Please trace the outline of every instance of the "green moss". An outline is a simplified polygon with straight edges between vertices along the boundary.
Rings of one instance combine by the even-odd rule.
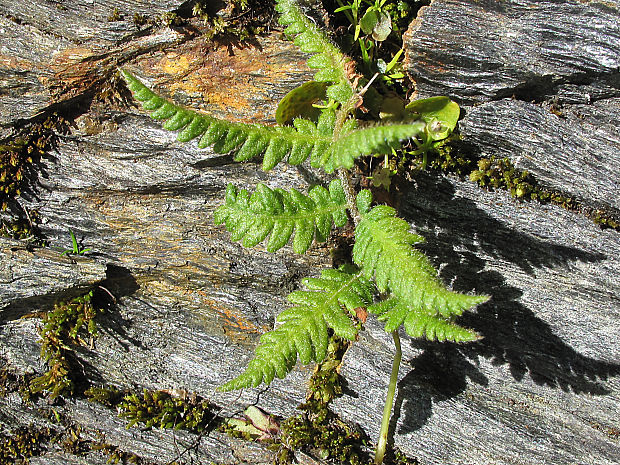
[[[273,21],[274,16],[273,12],[274,2],[261,0],[227,0],[225,7],[218,11],[213,8],[213,2],[206,0],[195,0],[191,5],[191,13],[185,13],[187,16],[200,19],[209,29],[206,37],[217,42],[244,42],[259,34],[266,32]]]
[[[153,463],[145,460],[135,453],[123,451],[117,446],[101,441],[95,441],[83,438],[81,428],[73,424],[68,424],[61,433],[48,427],[39,428],[32,426],[16,428],[8,434],[0,433],[0,465],[27,465],[31,458],[43,455],[52,449],[59,449],[76,456],[84,456],[93,451],[98,451],[108,456],[108,463],[117,464],[124,464],[149,465]]]
[[[37,245],[43,245],[41,235],[37,226],[40,221],[36,210],[28,210],[19,204],[18,199],[23,193],[32,192],[36,189],[38,174],[38,168],[41,162],[54,147],[56,140],[56,131],[64,131],[66,127],[66,121],[57,114],[53,114],[41,120],[18,129],[11,137],[0,141],[0,211],[7,213],[1,220],[2,235],[18,239],[38,239]]]
[[[468,176],[476,166],[476,161],[467,151],[462,149],[462,140],[460,134],[452,133],[448,138],[434,143],[432,150],[430,150],[427,156],[428,168],[461,176]]]
[[[33,393],[48,392],[52,399],[63,394],[69,395],[73,394],[76,383],[77,373],[71,347],[80,344],[85,345],[92,345],[93,338],[97,337],[97,330],[94,318],[102,310],[92,304],[93,291],[65,302],[56,303],[53,310],[43,315],[44,326],[40,330],[41,342],[41,356],[48,366],[47,372],[31,381],[30,388]],[[82,335],[89,337],[91,342],[88,344],[82,339]]]
[[[11,201],[22,194],[24,190],[30,188],[36,171],[36,166],[55,143],[55,134],[54,129],[65,122],[57,115],[51,115],[44,120],[23,128],[8,140],[0,141],[0,208],[5,211],[11,208]]]
[[[478,159],[478,169],[472,171],[469,175],[469,179],[482,187],[507,190],[514,197],[518,199],[530,198],[544,201],[547,193],[536,187],[533,177],[526,171],[518,170],[508,158],[496,159],[495,157]]]
[[[257,35],[268,31],[274,20],[273,1],[253,0],[228,0],[221,2],[211,2],[207,0],[193,0],[195,1],[182,3],[178,9],[166,12],[158,17],[148,17],[136,12],[132,17],[133,24],[139,29],[146,26],[162,26],[174,28],[195,27],[195,19],[200,20],[208,29],[203,35],[205,39],[227,44],[246,41]],[[107,20],[114,20],[123,19],[113,13]]]
[[[96,402],[111,408],[116,408],[123,400],[128,393],[127,391],[118,389],[114,387],[90,387],[83,392],[90,402]]]
[[[504,189],[510,192],[512,196],[518,199],[558,205],[568,210],[581,212],[597,224],[604,228],[620,229],[620,223],[610,216],[599,210],[592,209],[584,206],[575,199],[557,192],[540,187],[532,176],[525,171],[515,168],[508,158],[498,159],[492,157],[478,160],[478,169],[471,172],[469,176],[470,180],[477,182],[480,186],[495,189]]]
[[[540,186],[534,176],[525,170],[519,169],[507,158],[488,157],[478,158],[469,150],[458,134],[453,134],[449,138],[434,145],[433,149],[427,153],[427,167],[441,172],[455,174],[462,177],[467,177],[481,187],[492,190],[497,189],[508,191],[515,199],[526,201],[534,201],[545,204],[549,203],[557,205],[571,211],[578,211],[585,215],[604,228],[620,229],[620,222],[602,211],[585,207],[578,201],[571,197]],[[423,164],[422,155],[413,159],[410,166],[418,168]],[[399,165],[399,170],[404,169],[403,165]]]
[[[123,17],[118,8],[115,7],[111,14],[108,16],[107,21],[110,22],[114,22],[119,21],[123,19]]]
[[[3,219],[1,222],[0,236],[27,241],[33,245],[41,247],[47,246],[47,241],[42,238],[39,227],[41,220],[38,210],[24,208],[23,212],[26,216],[14,216],[11,218]]]
[[[102,440],[92,440],[83,438],[81,427],[68,420],[61,411],[47,407],[37,409],[40,415],[58,428],[48,427],[22,426],[14,429],[7,434],[0,433],[0,465],[16,465],[29,463],[30,458],[42,455],[53,449],[59,449],[76,456],[84,456],[93,451],[99,451],[108,456],[108,463],[119,464],[128,464],[149,465],[153,462],[146,461],[134,453],[123,451],[117,446],[108,443]],[[0,389],[4,388],[5,392],[14,391],[27,382],[24,377],[15,375],[5,366],[0,372]]]
[[[219,429],[233,437],[248,440],[260,440],[275,452],[274,463],[278,465],[296,463],[295,452],[302,451],[320,459],[332,463],[343,463],[355,465],[369,464],[373,463],[370,440],[362,430],[343,421],[328,407],[332,401],[343,394],[343,385],[339,370],[343,356],[351,343],[335,336],[331,336],[326,359],[317,366],[309,382],[308,394],[305,402],[298,407],[302,412],[279,423],[279,433],[267,435],[252,434],[252,431],[264,431],[265,428],[256,428],[258,423],[247,421],[247,428],[239,427],[238,423],[243,420],[223,421]],[[415,465],[418,461],[408,458],[398,450],[393,450],[386,457],[384,463],[394,465]],[[271,423],[277,424],[274,418]]]
[[[595,223],[599,225],[604,229],[609,228],[617,230],[620,230],[620,221],[616,220],[613,218],[607,215],[603,212],[599,210],[594,210],[591,215],[591,217]]]
[[[42,454],[45,450],[45,445],[49,440],[50,436],[53,434],[51,430],[46,428],[38,429],[32,426],[27,427],[21,427],[15,430],[11,431],[8,435],[0,433],[0,465],[13,465],[23,463],[28,463],[28,459]]]
[[[182,429],[198,433],[212,429],[216,426],[217,417],[214,413],[208,400],[196,395],[189,395],[184,397],[174,397],[167,392],[159,390],[152,391],[144,390],[142,394],[130,393],[124,396],[122,400],[118,405],[119,416],[128,420],[127,428],[139,423],[148,428],[152,427]]]
[[[140,28],[144,26],[148,23],[148,18],[142,14],[135,12],[132,19],[134,24],[137,28]]]
[[[329,404],[343,393],[343,385],[339,370],[344,354],[351,343],[337,337],[332,337],[325,361],[318,365],[310,380],[308,394],[305,402],[298,407],[303,413],[282,421],[279,440],[270,447],[278,452],[275,460],[277,464],[293,463],[295,450],[301,450],[312,454],[324,460],[349,464],[369,464],[373,462],[370,452],[370,440],[364,432],[342,420],[329,408]],[[408,458],[397,451],[385,459],[386,464],[414,464],[418,462]]]
[[[330,402],[338,396],[342,395],[342,382],[338,370],[349,343],[342,339],[332,336],[328,349],[328,356],[322,363],[317,366],[310,380],[307,400],[299,406],[303,413],[286,420],[281,424],[281,440],[276,463],[291,463],[294,450],[304,450],[315,454],[323,459],[331,459],[342,463],[359,464],[366,462],[364,448],[368,440],[363,433],[354,429],[342,421],[329,408]]]
[[[0,362],[3,366],[0,369],[0,398],[4,398],[7,394],[18,391],[23,383],[20,382],[20,377],[13,372],[10,368],[8,362],[4,359],[0,357]]]
[[[146,463],[140,456],[134,453],[121,450],[118,446],[103,442],[95,443],[91,446],[93,451],[100,451],[109,457],[107,463],[114,464],[134,464],[138,465]]]

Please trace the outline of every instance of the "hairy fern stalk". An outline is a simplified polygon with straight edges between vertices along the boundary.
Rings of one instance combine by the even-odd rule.
[[[385,323],[385,330],[393,334],[399,351],[398,334],[400,326],[410,337],[444,341],[465,342],[479,339],[476,333],[457,324],[454,319],[465,311],[487,300],[487,296],[463,294],[447,289],[437,277],[437,272],[423,253],[414,247],[424,239],[410,231],[410,224],[397,217],[395,209],[382,205],[373,206],[370,191],[361,191],[355,197],[345,175],[332,181],[327,187],[315,186],[307,194],[294,190],[273,189],[260,183],[252,193],[229,184],[223,204],[215,211],[214,222],[225,226],[233,239],[251,248],[265,241],[268,252],[275,252],[291,242],[295,253],[305,253],[314,241],[325,242],[334,227],[343,227],[353,216],[356,220],[352,263],[339,269],[322,270],[319,276],[303,279],[304,288],[287,296],[291,306],[277,316],[277,328],[261,336],[253,358],[244,372],[220,388],[226,390],[254,387],[286,376],[297,363],[321,362],[325,358],[330,333],[354,341],[362,325],[355,319],[356,309],[365,308]],[[353,115],[361,94],[350,78],[350,60],[337,49],[302,11],[295,0],[277,0],[277,9],[286,32],[303,51],[311,54],[307,64],[316,71],[315,84],[303,86],[293,91],[295,99],[284,97],[277,114],[291,116],[292,126],[270,126],[234,123],[181,107],[157,95],[126,70],[121,72],[129,88],[152,118],[163,121],[163,128],[178,132],[178,140],[184,142],[198,139],[198,148],[211,147],[216,153],[232,153],[238,162],[262,156],[262,169],[269,170],[284,160],[293,166],[306,162],[329,173],[351,169],[359,156],[385,154],[399,148],[404,140],[414,138],[419,147],[430,147],[434,141],[444,138],[455,128],[459,107],[444,96],[411,103],[410,120],[395,124],[360,127]],[[293,100],[303,99],[309,88],[313,98],[321,94],[327,102],[314,118],[290,105]],[[398,370],[396,362],[391,381],[392,396]],[[381,435],[387,436],[387,422],[385,416]],[[376,462],[381,463],[384,451],[378,449]],[[387,421],[391,410],[391,402],[386,408]]]

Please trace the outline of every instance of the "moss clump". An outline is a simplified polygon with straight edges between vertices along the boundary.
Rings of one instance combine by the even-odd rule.
[[[604,229],[609,228],[617,230],[620,230],[620,221],[618,221],[605,214],[605,213],[599,210],[596,210],[591,213],[591,216],[594,222],[599,225]]]
[[[0,369],[0,398],[5,397],[8,393],[18,392],[21,394],[22,392],[29,393],[28,386],[23,377],[16,374],[10,367],[6,359],[0,357],[0,362],[3,366]]]
[[[158,390],[153,391],[145,390],[142,395],[132,393],[125,395],[118,405],[119,416],[128,420],[127,428],[131,427],[138,423],[142,423],[148,428],[152,427],[182,429],[198,433],[212,429],[216,426],[217,417],[212,410],[209,401],[194,394],[182,397],[175,397],[166,391]]]
[[[280,436],[272,448],[277,451],[275,464],[287,464],[293,462],[295,449],[308,452],[322,459],[336,463],[357,464],[370,464],[374,462],[370,452],[371,443],[367,435],[359,429],[344,422],[329,408],[329,404],[343,393],[343,385],[339,370],[344,354],[351,343],[333,335],[328,348],[328,356],[316,369],[310,380],[308,395],[305,402],[298,407],[303,413],[283,421],[280,426]],[[416,465],[418,460],[408,458],[400,451],[394,450],[385,458],[384,463],[394,465]]]
[[[518,169],[508,158],[487,157],[478,159],[468,151],[466,146],[458,135],[453,134],[448,139],[436,143],[432,150],[428,152],[427,166],[432,169],[467,177],[481,187],[489,189],[500,189],[510,192],[511,196],[519,200],[551,203],[572,211],[578,211],[587,216],[594,222],[604,228],[620,229],[620,222],[601,210],[588,208],[572,197],[541,187],[533,176],[525,170]],[[412,165],[419,167],[422,162],[421,157],[412,159]],[[402,164],[398,164],[398,170],[402,170]]]
[[[558,205],[568,210],[579,211],[589,217],[594,222],[604,228],[620,229],[620,223],[604,212],[586,207],[573,198],[538,186],[536,180],[526,171],[518,170],[508,158],[498,159],[493,157],[480,159],[478,163],[478,169],[471,172],[469,176],[472,181],[476,182],[481,186],[496,189],[504,189],[509,191],[514,198],[537,201],[541,203],[550,203]]]
[[[329,409],[329,405],[332,400],[342,394],[342,381],[338,371],[349,343],[343,339],[333,336],[328,347],[328,355],[324,361],[318,365],[310,380],[309,393],[305,402],[299,406],[303,413],[288,419],[281,423],[281,438],[276,463],[283,464],[292,462],[294,450],[302,450],[310,452],[323,459],[330,459],[340,463],[355,464],[367,463],[367,454],[365,450],[368,440],[364,433],[353,428],[342,421]]]
[[[142,14],[135,12],[132,18],[134,25],[138,28],[140,28],[144,26],[148,23],[148,18]]]
[[[46,449],[45,444],[58,435],[49,428],[37,428],[31,426],[27,427],[21,427],[11,431],[8,435],[0,433],[0,465],[9,465],[24,464],[28,463],[28,459],[42,454]]]
[[[462,140],[460,134],[452,133],[448,138],[435,142],[432,149],[427,153],[427,162],[429,168],[447,173],[452,173],[458,176],[467,176],[475,169],[476,163],[472,156],[462,149]]]
[[[267,428],[259,427],[258,423],[265,423],[259,418],[247,418],[245,424],[239,425],[243,420],[224,421],[219,429],[234,437],[249,440],[259,440],[268,444],[270,449],[276,452],[275,463],[280,464],[294,463],[294,450],[306,451],[322,459],[330,459],[338,463],[359,464],[368,462],[368,456],[364,449],[368,439],[364,433],[353,428],[338,418],[329,408],[329,403],[335,398],[342,395],[342,382],[338,371],[344,354],[350,343],[332,335],[328,348],[326,359],[317,366],[310,380],[308,395],[305,402],[298,407],[303,412],[279,423],[279,427],[267,434]],[[270,418],[269,423],[273,426],[278,424],[277,420]],[[267,420],[267,415],[263,414],[263,420]]]
[[[535,188],[533,179],[527,171],[522,171],[517,169],[508,158],[496,159],[495,157],[478,159],[478,169],[472,171],[469,175],[470,180],[477,183],[482,187],[497,189],[504,189],[510,192],[512,196],[519,199],[526,198],[536,198],[537,195],[542,198],[540,190]]]
[[[94,318],[102,309],[93,304],[93,291],[65,302],[56,303],[53,310],[43,315],[44,326],[39,331],[41,338],[41,357],[47,364],[49,368],[45,374],[32,380],[30,386],[32,393],[48,392],[53,399],[62,394],[73,395],[77,379],[73,353],[71,347],[79,344],[84,345],[92,345],[92,340],[98,335]],[[81,338],[82,334],[90,337],[90,343],[88,344]]]
[[[73,424],[65,424],[62,433],[48,427],[38,428],[33,426],[21,427],[13,430],[8,434],[0,433],[0,465],[27,465],[31,458],[43,455],[52,449],[61,449],[66,452],[78,456],[83,456],[94,451],[99,451],[108,456],[108,463],[119,464],[153,465],[152,461],[147,461],[134,453],[123,451],[117,446],[101,441],[95,441],[83,438],[81,434],[81,428]]]
[[[0,210],[5,211],[12,208],[11,202],[26,190],[32,187],[33,182],[36,178],[36,167],[53,146],[56,138],[55,129],[66,124],[62,118],[55,114],[22,129],[14,136],[8,140],[0,141]]]
[[[107,463],[114,464],[134,464],[139,465],[147,463],[138,455],[134,453],[121,450],[118,446],[103,442],[95,443],[90,447],[95,451],[100,451],[108,457]]]
[[[57,114],[53,114],[33,123],[25,126],[18,130],[9,138],[0,141],[0,212],[5,212],[0,219],[1,227],[1,235],[17,239],[36,239],[37,245],[45,245],[41,239],[41,235],[37,226],[40,221],[37,210],[28,210],[19,203],[18,199],[22,194],[35,191],[38,177],[38,170],[41,162],[53,148],[56,142],[56,132],[65,132],[67,125],[67,121]]]
[[[38,226],[40,223],[40,216],[38,210],[34,209],[23,209],[25,217],[17,217],[2,219],[1,222],[0,236],[8,237],[14,239],[28,241],[33,245],[43,247],[47,246],[47,241],[41,238],[41,234]]]
[[[227,0],[225,7],[218,11],[214,9],[213,2],[206,0],[195,0],[191,5],[192,10],[190,14],[180,11],[179,13],[202,20],[210,29],[206,38],[213,40],[227,42],[233,41],[242,42],[267,31],[273,21],[274,2],[261,0]]]
[[[110,22],[114,22],[119,21],[123,19],[123,15],[120,13],[119,9],[115,7],[111,14],[108,16],[107,21]]]
[[[96,402],[111,408],[116,408],[123,400],[128,393],[128,391],[118,389],[114,387],[90,387],[83,392],[90,402]]]

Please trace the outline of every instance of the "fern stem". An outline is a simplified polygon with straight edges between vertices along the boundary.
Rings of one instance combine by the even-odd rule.
[[[355,226],[357,226],[361,218],[361,216],[357,207],[355,199],[356,198],[354,190],[352,184],[352,180],[349,171],[341,168],[338,172],[338,176],[341,182],[345,195],[347,203],[347,207],[352,217]]]
[[[388,438],[390,420],[395,394],[398,377],[399,369],[402,357],[400,339],[397,330],[392,332],[392,336],[395,344],[395,352],[387,395],[386,401],[383,414],[382,422],[374,463],[378,465],[382,464],[386,450]]]

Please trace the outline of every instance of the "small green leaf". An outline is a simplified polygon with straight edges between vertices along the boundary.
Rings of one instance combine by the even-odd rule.
[[[437,96],[425,99],[417,100],[408,104],[405,108],[414,114],[426,123],[430,134],[433,140],[439,140],[448,136],[455,128],[460,115],[460,109],[458,104],[445,96]]]
[[[327,82],[310,81],[289,92],[280,102],[276,111],[276,122],[280,125],[290,124],[296,118],[301,117],[307,120],[316,121],[320,113],[320,109],[313,106],[314,103],[326,99],[326,94]],[[323,57],[324,56],[319,54],[311,58]]]
[[[385,41],[391,32],[392,28],[391,18],[389,14],[384,12],[380,12],[378,16],[377,22],[372,32],[372,38],[379,42]]]
[[[379,21],[379,15],[377,11],[369,8],[361,19],[359,24],[362,31],[367,35],[371,34],[374,30]]]
[[[356,204],[358,209],[361,214],[364,214],[368,212],[372,203],[373,197],[372,199],[372,194],[370,190],[363,190],[358,193],[356,199]]]

